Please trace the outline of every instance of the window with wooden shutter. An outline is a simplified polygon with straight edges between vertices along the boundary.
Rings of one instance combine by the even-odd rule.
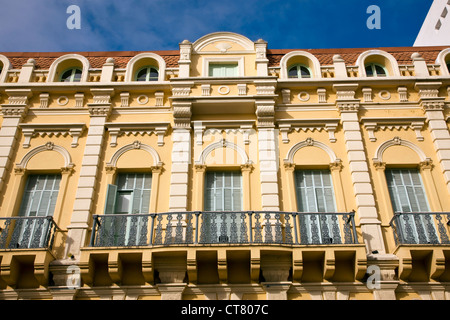
[[[327,170],[297,170],[295,173],[295,180],[297,195],[298,209],[301,214],[299,215],[301,240],[301,244],[313,244],[340,243],[341,239],[340,230],[337,224],[337,216],[330,214],[326,215],[322,213],[332,213],[336,212],[334,195],[330,172]]]
[[[410,243],[433,243],[438,241],[437,234],[434,223],[430,215],[422,213],[429,212],[429,206],[419,171],[416,169],[386,169],[385,174],[393,209],[395,213],[400,213],[397,219],[398,224],[397,227],[402,229],[396,231],[402,233],[406,241]]]
[[[242,211],[242,177],[241,172],[229,171],[213,171],[206,173],[205,190],[205,211],[212,211],[221,212],[230,211]],[[203,215],[203,219],[204,241],[208,243],[224,242],[228,242],[230,237],[232,220],[230,213],[225,213],[225,215],[213,213],[208,213]],[[235,220],[237,231],[240,227],[240,219]]]

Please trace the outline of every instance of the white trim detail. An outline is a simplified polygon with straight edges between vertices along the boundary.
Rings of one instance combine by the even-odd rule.
[[[133,71],[135,63],[140,60],[142,59],[149,58],[156,60],[157,64],[158,73],[158,81],[164,81],[165,78],[166,66],[165,60],[160,56],[154,53],[148,52],[146,53],[141,53],[131,58],[126,67],[125,80],[125,82],[131,82],[133,81],[135,76],[134,73],[138,71],[138,70]]]
[[[67,96],[60,96],[57,100],[57,104],[61,106],[64,106],[68,104],[69,100]]]
[[[230,148],[235,150],[241,156],[241,160],[242,160],[241,164],[248,164],[252,163],[245,151],[245,150],[235,144],[228,141],[224,139],[221,140],[221,141],[208,145],[202,152],[196,162],[196,164],[204,165],[207,157],[213,150],[223,148]]]
[[[436,60],[436,64],[438,64],[440,65],[441,75],[445,76],[449,76],[450,75],[450,71],[447,69],[446,60],[445,61],[446,56],[450,55],[450,48],[446,48],[439,53]]]
[[[126,145],[121,148],[114,153],[110,160],[107,164],[107,167],[116,167],[118,159],[125,153],[131,150],[140,149],[138,150],[143,150],[147,152],[152,156],[154,164],[154,166],[160,166],[163,164],[160,159],[158,152],[150,146],[146,144],[143,144],[139,141],[135,141],[134,143]]]
[[[299,142],[290,148],[285,159],[284,158],[284,163],[294,164],[294,157],[296,152],[302,148],[310,146],[318,147],[319,148],[326,152],[330,158],[330,163],[333,163],[340,160],[336,157],[336,156],[333,150],[325,144],[321,142],[313,140],[312,138],[307,138],[306,140]]]
[[[7,78],[8,72],[11,68],[11,64],[9,60],[6,56],[2,55],[0,55],[0,61],[3,64],[2,71],[0,74],[0,83],[6,82]]]
[[[312,72],[311,76],[310,78],[306,78],[304,79],[309,80],[312,78],[322,78],[321,72],[321,68],[319,60],[313,55],[311,53],[304,51],[293,51],[283,56],[280,62],[280,79],[288,79],[288,61],[292,58],[296,56],[303,56],[310,60],[312,62],[313,68],[310,68]],[[293,80],[301,80],[301,78],[297,79],[297,78]]]
[[[228,41],[233,42],[238,44],[244,48],[244,50],[253,51],[255,50],[255,45],[253,41],[242,35],[230,32],[215,32],[217,33],[212,33],[204,36],[195,41],[192,46],[194,51],[197,52],[201,51],[203,48],[212,43],[219,41]],[[227,48],[227,46],[220,46],[216,49],[218,49],[223,53],[227,53],[230,48]]]
[[[24,156],[20,162],[16,164],[16,168],[21,169],[26,169],[28,163],[32,157],[41,152],[50,151],[55,151],[62,155],[64,159],[64,167],[67,168],[73,168],[74,164],[72,162],[70,154],[64,147],[57,145],[56,145],[52,142],[48,142],[45,144],[37,147],[31,150]]]
[[[66,54],[56,59],[50,66],[47,78],[47,82],[58,82],[58,80],[60,80],[55,78],[58,67],[61,62],[68,60],[79,60],[82,64],[82,75],[80,81],[81,82],[87,82],[88,80],[88,75],[90,67],[90,64],[87,58],[78,54]]]
[[[420,159],[420,161],[425,161],[429,160],[421,149],[410,141],[400,139],[399,137],[396,137],[391,140],[389,140],[383,143],[379,146],[375,152],[375,156],[373,159],[374,162],[383,162],[382,159],[383,154],[385,150],[392,146],[395,146],[400,145],[405,146],[411,149],[416,152]]]
[[[393,74],[388,74],[387,77],[392,76],[401,76],[400,73],[398,63],[396,59],[389,53],[381,50],[369,50],[360,54],[356,62],[356,66],[358,67],[358,70],[360,77],[367,77],[365,69],[365,61],[367,57],[374,55],[378,55],[387,58],[391,65],[391,67]],[[382,77],[383,80],[386,77]]]

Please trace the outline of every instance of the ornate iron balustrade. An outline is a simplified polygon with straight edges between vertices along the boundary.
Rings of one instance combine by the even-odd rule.
[[[51,216],[47,216],[45,217],[16,217],[0,218],[0,249],[46,248],[51,249],[53,245],[54,237],[56,229],[59,229]]]
[[[350,244],[358,244],[354,220],[354,212],[346,213],[309,213],[287,212],[253,211],[242,211],[238,212],[175,212],[152,214],[128,214],[94,215],[90,246],[94,247],[129,246],[151,246],[221,244],[274,244],[297,245]]]
[[[450,244],[450,236],[448,227],[450,224],[450,212],[397,212],[391,220],[390,225],[394,232],[394,236],[396,244]],[[447,221],[443,221],[446,217]]]

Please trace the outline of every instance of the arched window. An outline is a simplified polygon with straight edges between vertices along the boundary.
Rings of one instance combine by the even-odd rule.
[[[382,66],[378,64],[372,63],[365,65],[366,75],[369,77],[385,77],[387,76],[387,72],[385,68]]]
[[[60,79],[61,82],[81,82],[82,70],[78,68],[71,68],[64,71],[61,76]]]
[[[142,68],[138,70],[138,71],[136,74],[136,81],[158,81],[159,76],[159,72],[158,71],[155,67],[151,66],[146,66]]]
[[[305,66],[300,64],[296,64],[296,65],[291,66],[288,71],[288,78],[311,78],[311,74],[310,69]]]

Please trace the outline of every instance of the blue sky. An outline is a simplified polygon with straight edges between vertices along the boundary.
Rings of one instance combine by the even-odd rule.
[[[0,51],[7,52],[37,51],[140,51],[177,50],[180,42],[187,39],[193,42],[205,34],[218,31],[227,31],[239,33],[254,41],[261,38],[267,41],[269,49],[349,48],[373,47],[412,46],[433,0],[218,0],[0,0],[2,16],[0,20]],[[66,23],[71,14],[65,12],[70,5],[78,5],[81,11],[81,29],[68,29]],[[369,29],[366,23],[371,15],[366,12],[369,5],[377,5],[381,12],[380,29]]]

